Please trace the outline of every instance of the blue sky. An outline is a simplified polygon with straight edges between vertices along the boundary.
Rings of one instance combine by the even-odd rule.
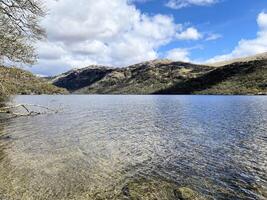
[[[192,51],[190,59],[195,60],[206,60],[217,55],[229,53],[233,50],[240,40],[244,38],[249,39],[255,38],[257,34],[258,28],[256,20],[259,13],[267,11],[267,0],[222,0],[217,3],[203,6],[193,5],[179,9],[172,9],[166,6],[162,6],[167,2],[164,0],[151,0],[146,2],[134,2],[138,9],[145,13],[152,14],[160,13],[173,16],[175,20],[180,23],[187,23],[197,28],[200,32],[208,34],[218,34],[222,37],[212,41],[199,40],[195,41],[176,41],[164,46],[159,49],[162,54],[166,51],[175,48],[189,48],[200,46]]]
[[[47,75],[55,75],[74,68],[79,68],[94,64],[122,67],[149,60],[164,58],[180,61],[202,63],[213,62],[261,53],[267,51],[267,0],[114,0],[110,1],[104,0],[61,0],[57,1],[47,0],[46,4],[49,14],[40,22],[47,31],[47,40],[38,42],[35,47],[39,56],[38,64],[27,68],[36,74]]]

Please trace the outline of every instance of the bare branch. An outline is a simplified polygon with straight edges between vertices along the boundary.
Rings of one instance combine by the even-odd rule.
[[[34,116],[44,114],[58,113],[60,111],[58,110],[51,109],[49,108],[41,105],[31,104],[19,104],[15,105],[12,105],[0,108],[0,113],[8,114],[11,115],[11,118],[17,117],[28,116]],[[46,110],[45,113],[43,110],[43,112],[31,110],[28,108],[31,107],[40,108]],[[17,112],[19,111],[15,110],[19,108],[21,108],[26,112]]]
[[[29,64],[33,64],[36,60],[37,56],[35,55],[34,50],[32,44],[37,40],[43,39],[45,36],[45,32],[43,28],[39,25],[40,19],[45,16],[44,6],[40,0],[0,0],[0,59],[4,60],[6,58],[12,61],[25,63]]]

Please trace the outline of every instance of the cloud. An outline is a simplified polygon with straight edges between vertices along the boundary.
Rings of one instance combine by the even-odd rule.
[[[149,1],[153,1],[151,0],[128,0],[129,3],[145,3]]]
[[[120,67],[148,60],[156,59],[159,56],[157,51],[160,47],[178,39],[181,40],[195,40],[200,38],[200,34],[197,29],[192,27],[184,30],[183,25],[175,23],[172,16],[158,14],[154,15],[149,15],[143,13],[127,0],[114,0],[110,1],[102,0],[78,0],[74,1],[70,0],[61,0],[57,1],[51,0],[47,0],[46,3],[49,13],[41,23],[47,31],[47,41],[42,41],[36,44],[36,48],[39,54],[39,63],[30,69],[36,73],[51,75],[76,67],[84,67],[93,64],[111,65]]]
[[[222,55],[215,56],[215,57],[208,60],[207,62],[211,63],[212,62],[217,62],[231,59],[246,56],[252,55],[260,53],[263,53],[267,51],[267,13],[263,12],[262,12],[258,15],[257,22],[259,29],[257,35],[258,36],[254,39],[249,40],[245,39],[240,40],[238,44],[231,53]]]
[[[205,40],[208,41],[216,40],[222,38],[222,35],[220,34],[214,33],[209,34],[207,35]]]
[[[186,7],[193,6],[191,5],[202,6],[206,6],[214,4],[218,2],[218,0],[169,0],[165,5],[170,8],[175,9],[180,9]]]
[[[179,61],[188,62],[190,61],[189,56],[190,53],[188,49],[182,48],[176,48],[174,49],[173,49],[167,52],[166,57],[167,58],[174,61]]]
[[[258,16],[257,22],[260,28],[261,29],[267,31],[267,13],[263,12],[261,12]]]
[[[181,33],[177,33],[176,38],[180,40],[197,40],[202,38],[202,34],[197,31],[199,30],[195,29],[197,28],[192,27],[188,28],[182,32]]]

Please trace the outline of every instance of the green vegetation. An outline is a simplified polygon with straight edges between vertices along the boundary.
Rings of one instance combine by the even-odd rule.
[[[7,99],[8,95],[21,94],[64,94],[68,92],[65,89],[59,88],[51,84],[46,82],[44,79],[36,77],[31,73],[27,71],[20,69],[12,67],[6,67],[0,66],[0,84],[1,88],[0,91],[1,95],[1,99],[0,100],[3,101]]]
[[[261,66],[257,66],[257,64],[254,64],[255,68],[254,68],[247,72],[238,74],[230,77],[221,82],[210,87],[202,91],[197,92],[197,94],[223,94],[234,95],[243,94],[250,95],[248,94],[255,95],[253,94],[262,95],[267,94],[267,64],[265,64]]]

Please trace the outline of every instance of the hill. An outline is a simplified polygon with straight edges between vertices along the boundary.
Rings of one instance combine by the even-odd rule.
[[[67,90],[55,86],[41,78],[37,77],[31,73],[27,71],[18,68],[12,67],[8,67],[0,66],[0,80],[1,90],[5,90],[7,93],[12,94],[63,94],[67,93]]]
[[[113,71],[114,71],[114,69],[103,66],[92,65],[92,66],[80,69],[74,69],[72,70],[55,77],[49,79],[51,80],[54,85],[63,88],[65,88],[70,91],[73,92],[82,88],[85,87],[89,86],[96,82],[100,80]]]
[[[214,63],[207,64],[207,65],[217,67],[219,67],[232,64],[235,63],[239,63],[252,61],[261,60],[267,60],[267,52],[265,53],[257,54],[252,56],[244,57],[233,59],[228,60]]]
[[[209,94],[232,95],[260,95],[267,94],[267,60],[254,60],[246,62],[238,62],[223,66],[215,69],[198,77],[186,80],[178,83],[164,90],[160,90],[154,93],[161,94]]]
[[[141,63],[124,68],[110,68],[102,66],[90,66],[84,69],[74,70],[61,75],[53,80],[53,84],[59,87],[63,87],[74,93],[83,94],[151,94],[161,89],[165,89],[178,82],[179,82],[200,76],[215,68],[212,67],[180,62],[174,62],[167,60],[155,60]]]
[[[124,68],[113,68],[102,66],[91,66],[81,69],[72,70],[54,78],[52,82],[54,85],[68,89],[70,92],[78,94],[228,94],[226,95],[235,94],[245,95],[252,94],[256,95],[263,94],[267,94],[267,53],[249,57],[218,63],[215,65],[218,67],[203,65],[198,65],[190,63],[179,62],[175,62],[168,60],[155,60],[141,63]]]

